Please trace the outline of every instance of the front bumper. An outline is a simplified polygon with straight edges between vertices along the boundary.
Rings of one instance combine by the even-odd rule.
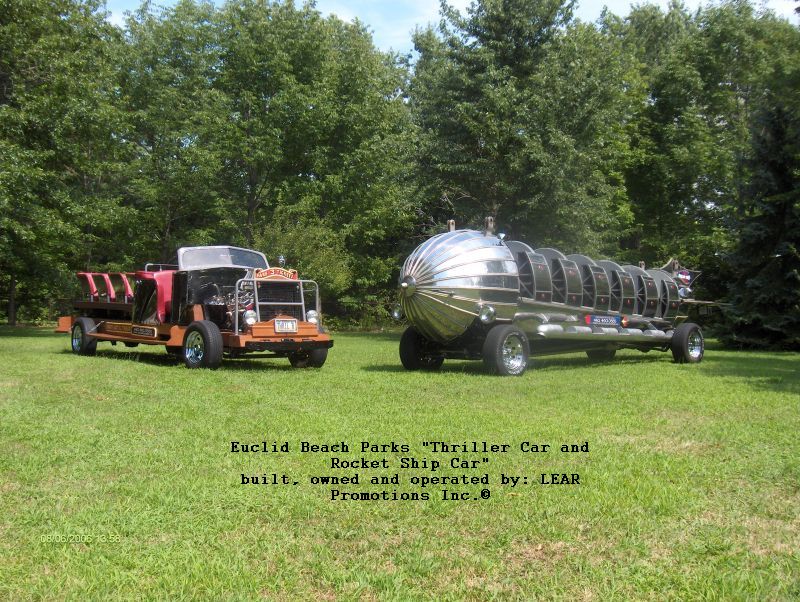
[[[247,341],[244,346],[245,351],[255,351],[279,353],[287,353],[303,351],[307,351],[324,348],[327,349],[333,347],[333,341],[329,339],[325,340],[319,340],[299,341],[291,340],[273,341]]]

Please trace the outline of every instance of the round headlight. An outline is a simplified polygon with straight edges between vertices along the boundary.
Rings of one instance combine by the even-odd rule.
[[[313,310],[310,310],[306,312],[306,321],[312,324],[318,324],[319,322],[319,315],[317,311]]]
[[[489,324],[494,321],[496,315],[496,311],[493,306],[489,305],[482,305],[479,311],[478,316],[480,320],[483,324]]]
[[[403,317],[403,312],[402,307],[398,304],[397,304],[392,308],[391,313],[391,315],[393,319],[397,320],[401,320]]]
[[[245,323],[249,326],[254,325],[257,321],[257,313],[253,310],[248,310],[244,312],[243,318]]]

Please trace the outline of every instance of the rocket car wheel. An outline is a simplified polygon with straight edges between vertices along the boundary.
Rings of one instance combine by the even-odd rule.
[[[310,351],[293,353],[289,355],[289,361],[294,368],[321,368],[324,364],[327,358],[328,351],[325,347],[320,349],[314,349]]]
[[[691,323],[683,323],[674,330],[670,345],[674,361],[677,363],[698,363],[702,360],[704,353],[704,338],[700,328],[697,324]]]
[[[213,322],[206,320],[191,322],[185,333],[183,345],[183,359],[187,368],[203,368],[216,369],[221,363],[223,351],[223,341],[219,328]]]
[[[518,328],[512,325],[498,325],[490,330],[483,344],[483,360],[485,365],[492,373],[504,376],[515,376],[523,374],[527,368],[530,348],[526,335]]]
[[[83,317],[79,317],[74,323],[71,330],[71,350],[75,353],[81,355],[86,355],[90,356],[96,354],[97,340],[87,334],[95,330],[95,322],[89,318]]]
[[[408,370],[438,370],[443,363],[444,357],[436,353],[429,342],[412,327],[408,327],[404,332],[400,339],[399,353],[402,365]]]

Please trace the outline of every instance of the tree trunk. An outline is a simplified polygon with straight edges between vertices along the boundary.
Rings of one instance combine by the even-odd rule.
[[[7,312],[8,325],[12,326],[16,326],[16,292],[17,282],[14,275],[10,275],[10,279]]]
[[[257,189],[257,179],[253,173],[249,178],[250,183],[247,201],[247,218],[245,232],[248,246],[252,247],[254,243],[255,231],[256,213],[260,203],[259,200],[259,191]]]
[[[170,261],[171,257],[171,226],[173,219],[173,213],[170,206],[162,233],[162,241],[159,261],[162,263],[166,263]]]
[[[252,247],[254,239],[254,228],[256,204],[254,200],[250,196],[247,203],[247,217],[245,231],[247,243],[248,247]]]

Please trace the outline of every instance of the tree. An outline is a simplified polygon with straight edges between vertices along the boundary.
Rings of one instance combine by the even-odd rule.
[[[221,61],[215,88],[225,97],[226,111],[218,139],[218,152],[223,158],[223,185],[233,221],[240,225],[245,243],[261,247],[272,257],[283,253],[296,268],[317,279],[331,296],[357,289],[350,299],[362,302],[385,288],[398,260],[396,242],[406,233],[410,216],[405,170],[412,150],[407,107],[400,93],[407,73],[397,57],[376,51],[364,26],[321,16],[309,2],[299,9],[291,2],[247,1],[227,4],[219,14]]]
[[[454,214],[467,223],[481,223],[484,215],[493,215],[513,236],[526,238],[538,245],[556,245],[592,253],[614,241],[604,234],[617,230],[626,219],[627,205],[621,175],[614,165],[626,145],[621,124],[625,108],[625,66],[618,41],[599,32],[594,26],[572,22],[572,2],[519,0],[485,0],[474,3],[464,16],[444,5],[442,26],[437,34],[430,30],[417,32],[414,43],[420,54],[410,92],[421,134],[418,165],[425,195],[446,200],[444,208],[431,210],[435,222]]]
[[[28,318],[51,313],[65,272],[80,265],[99,246],[103,246],[101,232],[122,218],[115,188],[111,183],[119,162],[118,145],[111,134],[120,118],[113,105],[113,65],[118,32],[105,21],[98,2],[26,0],[2,3],[0,11],[0,270],[3,286],[8,292],[7,319],[12,324],[16,321],[18,305],[26,309]]]
[[[753,174],[738,221],[740,239],[735,252],[730,258],[731,267],[738,275],[730,289],[731,310],[728,314],[730,331],[723,338],[729,345],[800,350],[800,99],[797,93],[800,85],[800,31],[783,22],[768,22],[770,38],[775,44],[770,69],[762,73],[763,82],[751,123],[753,151],[748,166]]]
[[[236,230],[225,217],[227,208],[222,205],[217,184],[223,159],[215,151],[215,141],[225,117],[226,106],[222,95],[213,87],[219,74],[221,49],[214,5],[183,0],[172,8],[154,15],[148,3],[127,20],[127,50],[120,70],[121,94],[120,103],[128,117],[128,126],[123,138],[131,154],[125,185],[127,205],[136,211],[137,218],[130,228],[131,243],[126,250],[132,263],[155,258],[166,263],[173,258],[176,248],[184,244],[195,245],[227,240]]]
[[[634,216],[634,227],[622,244],[630,250],[627,254],[630,261],[643,260],[649,265],[658,264],[670,256],[677,256],[694,265],[703,257],[711,255],[725,245],[724,210],[730,206],[730,192],[719,171],[728,165],[727,146],[719,143],[725,139],[716,124],[731,116],[710,111],[706,91],[718,85],[718,79],[706,80],[697,63],[705,50],[699,26],[681,5],[673,3],[665,13],[652,4],[634,8],[626,22],[625,45],[640,63],[640,75],[646,93],[637,100],[637,107],[628,123],[631,151],[625,169],[625,180]]]

